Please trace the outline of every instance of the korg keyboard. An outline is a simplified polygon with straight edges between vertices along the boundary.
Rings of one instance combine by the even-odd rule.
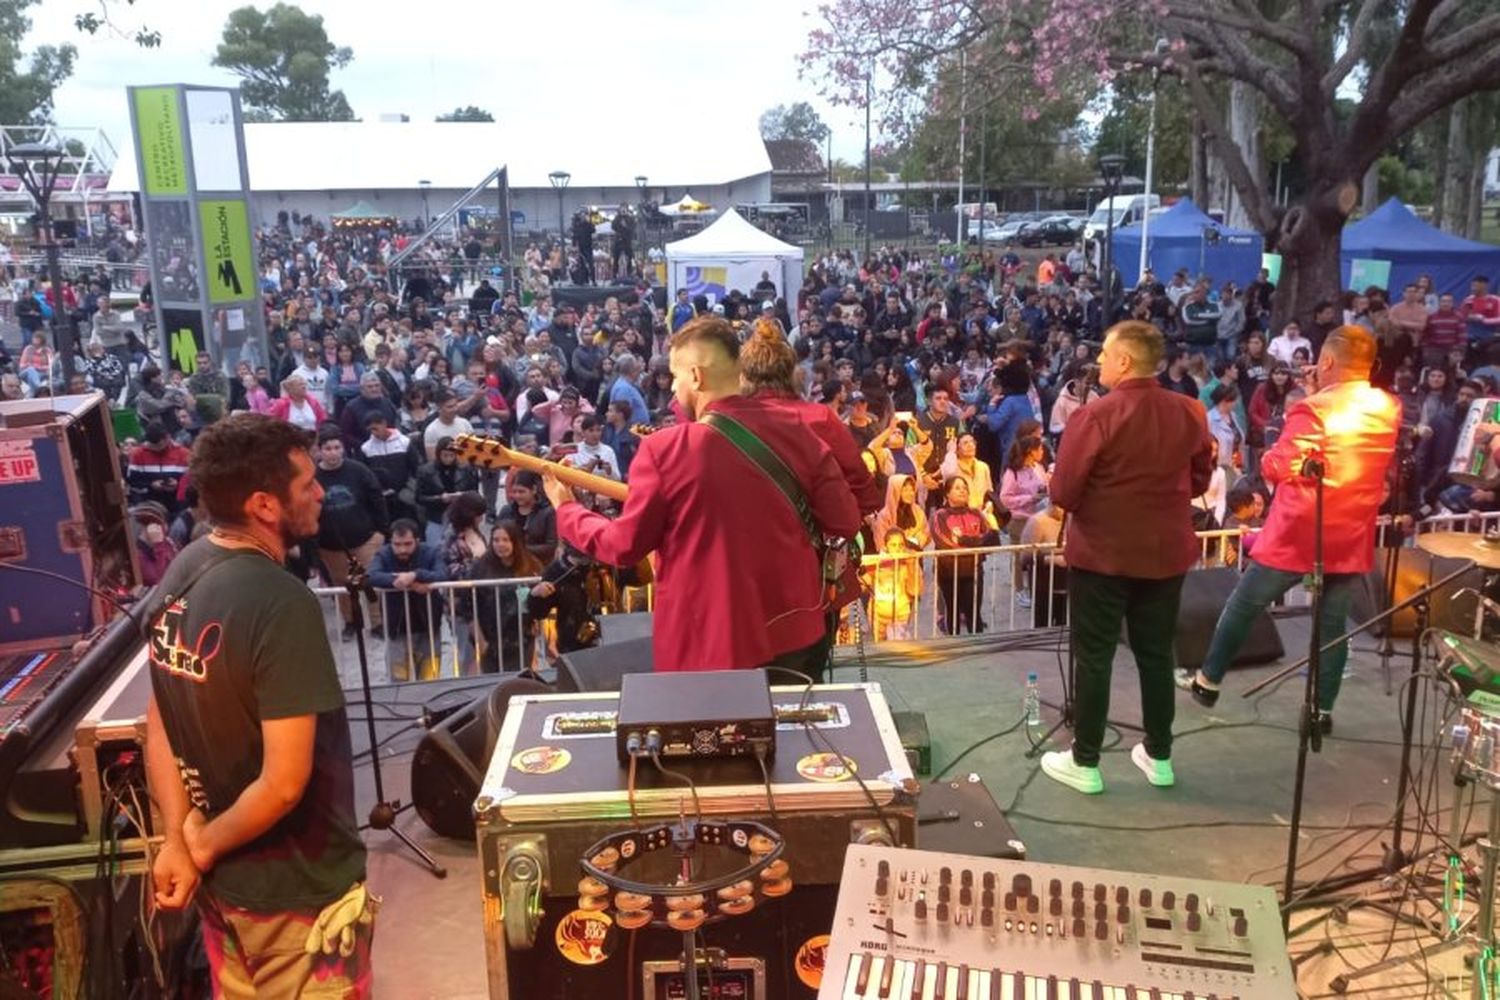
[[[820,1000],[1287,1000],[1297,995],[1273,892],[1264,887],[854,844],[847,851],[831,939],[819,994]]]

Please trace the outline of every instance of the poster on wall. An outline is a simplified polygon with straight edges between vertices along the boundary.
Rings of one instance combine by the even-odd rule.
[[[1372,286],[1382,289],[1387,289],[1389,284],[1391,265],[1390,261],[1373,259],[1353,258],[1351,262],[1349,288],[1361,291]]]

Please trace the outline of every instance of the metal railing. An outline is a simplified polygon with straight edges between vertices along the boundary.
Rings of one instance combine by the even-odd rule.
[[[372,684],[397,683],[533,669],[539,628],[525,613],[526,598],[540,576],[494,580],[460,580],[431,583],[426,591],[366,588],[363,613],[367,631],[364,637]],[[343,586],[318,586],[310,589],[325,604],[325,617],[343,685],[349,689],[359,684],[357,647],[341,638],[344,624],[350,620],[349,595]],[[510,601],[515,603],[514,630],[506,629],[503,609]],[[480,620],[492,615],[494,636],[487,636]]]
[[[872,555],[862,559],[864,591],[859,625],[865,641],[923,640],[956,635],[1021,631],[1067,625],[1068,621],[1066,569],[1058,543],[1033,543]],[[1199,532],[1200,554],[1196,568],[1243,565],[1243,529]],[[839,645],[852,645],[860,638],[848,616],[838,632]]]

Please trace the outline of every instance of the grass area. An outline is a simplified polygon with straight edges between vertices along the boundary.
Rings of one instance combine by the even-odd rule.
[[[1480,237],[1483,242],[1500,245],[1500,218],[1497,219],[1496,206],[1491,204],[1486,206],[1482,216],[1481,232]]]

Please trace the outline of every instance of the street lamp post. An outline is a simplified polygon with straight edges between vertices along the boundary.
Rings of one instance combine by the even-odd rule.
[[[639,193],[638,204],[638,237],[641,241],[643,266],[644,272],[645,250],[647,239],[647,220],[646,207],[648,179],[646,175],[640,174],[633,177]]]
[[[1141,253],[1137,278],[1138,284],[1144,280],[1149,260],[1149,232],[1151,216],[1157,111],[1157,102],[1160,72],[1158,68],[1152,70],[1152,88],[1150,97],[1144,185],[1145,204],[1142,217]],[[1169,49],[1169,44],[1165,38],[1157,38],[1154,50],[1155,55],[1161,56]]]
[[[1101,325],[1106,330],[1110,324],[1113,316],[1114,267],[1112,239],[1115,213],[1114,199],[1118,192],[1123,175],[1125,157],[1118,154],[1106,154],[1099,157],[1099,168],[1104,182],[1107,213],[1104,251],[1102,255],[1103,265],[1102,279],[1103,283]]]
[[[64,388],[75,372],[75,340],[73,322],[64,300],[60,254],[49,209],[51,196],[64,159],[64,151],[57,146],[35,142],[12,145],[6,153],[11,172],[15,174],[37,205],[35,230],[45,241],[48,277],[52,290],[52,313],[51,324],[54,348],[60,360]]]
[[[420,179],[418,183],[423,204],[424,216],[424,229],[431,229],[431,222],[429,196],[429,192],[432,181],[425,179]]]
[[[549,181],[557,193],[558,206],[559,238],[560,244],[566,245],[566,234],[564,226],[564,217],[563,202],[564,192],[571,179],[571,173],[561,170],[556,170],[548,174]]]

